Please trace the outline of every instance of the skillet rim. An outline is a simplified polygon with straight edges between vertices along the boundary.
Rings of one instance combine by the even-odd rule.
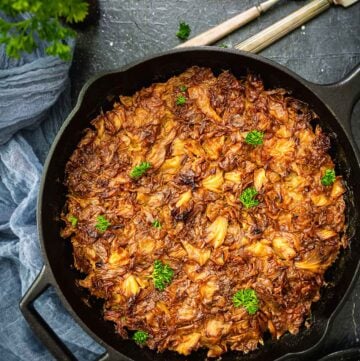
[[[65,130],[79,110],[86,96],[87,90],[100,78],[113,74],[124,73],[136,66],[149,61],[168,55],[180,53],[202,52],[213,53],[228,53],[249,58],[273,67],[289,76],[299,83],[315,96],[333,116],[343,131],[360,168],[360,158],[359,151],[345,123],[346,120],[342,120],[334,110],[319,93],[319,89],[322,85],[310,82],[284,66],[262,56],[255,54],[234,49],[203,46],[199,47],[193,47],[173,49],[147,56],[115,69],[98,72],[94,75],[84,84],[79,93],[76,103],[58,131],[52,143],[44,163],[38,195],[36,216],[37,218],[37,228],[39,237],[41,252],[44,262],[43,271],[51,286],[53,286],[64,307],[87,334],[103,347],[107,350],[102,356],[109,355],[110,359],[114,356],[121,356],[123,360],[134,361],[111,346],[96,334],[77,313],[72,307],[70,303],[62,291],[57,281],[50,263],[45,247],[45,238],[42,225],[42,212],[44,188],[48,174],[49,165],[53,158],[57,145],[62,137]],[[310,347],[298,352],[289,352],[279,357],[274,361],[281,361],[293,356],[302,355],[315,350],[322,344],[335,317],[339,313],[353,288],[355,283],[359,276],[360,260],[358,260],[355,271],[349,284],[343,296],[331,314],[326,321],[322,335],[318,341]]]

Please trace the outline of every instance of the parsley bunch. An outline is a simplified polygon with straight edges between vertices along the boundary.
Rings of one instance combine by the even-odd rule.
[[[163,291],[166,287],[168,285],[171,283],[174,273],[173,269],[168,265],[163,263],[159,260],[155,260],[154,265],[154,270],[152,275],[154,283],[156,289]]]
[[[259,307],[259,302],[256,293],[253,289],[243,289],[236,292],[233,297],[233,302],[235,307],[240,307],[240,306],[244,307],[249,314],[252,315],[256,313]]]
[[[0,0],[0,11],[15,20],[10,22],[0,18],[0,43],[6,44],[6,52],[9,57],[19,58],[22,51],[32,53],[37,47],[37,43],[38,39],[47,41],[46,53],[49,55],[58,56],[65,61],[71,59],[71,48],[65,42],[67,38],[75,37],[76,33],[61,23],[60,18],[64,19],[67,23],[79,22],[85,19],[88,12],[88,3],[82,0]],[[19,20],[21,14],[29,14],[24,18]]]

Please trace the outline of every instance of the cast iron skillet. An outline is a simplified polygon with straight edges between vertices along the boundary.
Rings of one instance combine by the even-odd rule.
[[[335,84],[323,86],[310,83],[283,67],[259,56],[233,50],[205,47],[169,51],[146,59],[119,70],[100,74],[88,82],[81,91],[77,104],[59,131],[51,148],[44,167],[38,202],[37,218],[39,235],[44,261],[44,267],[20,303],[21,311],[39,338],[49,349],[58,360],[73,360],[74,357],[33,307],[33,302],[49,285],[55,288],[63,304],[76,321],[98,342],[107,350],[100,360],[155,361],[205,360],[205,350],[183,357],[170,351],[160,354],[146,348],[140,349],[132,340],[123,340],[114,332],[114,324],[103,320],[101,314],[101,306],[95,302],[90,308],[83,300],[86,295],[85,291],[75,285],[75,281],[81,275],[71,266],[73,262],[71,244],[59,236],[62,225],[59,216],[65,202],[65,189],[63,185],[65,164],[83,135],[83,131],[100,110],[110,108],[113,98],[120,94],[131,95],[137,90],[154,82],[163,81],[193,65],[211,67],[216,74],[227,68],[237,77],[243,76],[249,71],[260,74],[267,88],[282,87],[292,91],[293,96],[308,103],[320,117],[320,124],[326,132],[330,134],[332,145],[331,154],[336,163],[337,174],[342,174],[348,187],[347,198],[347,221],[349,225],[348,232],[352,237],[351,247],[342,253],[326,276],[333,286],[323,290],[321,300],[312,307],[314,324],[309,330],[302,329],[297,336],[286,335],[276,342],[268,338],[264,346],[247,355],[237,352],[228,352],[223,356],[222,361],[261,360],[276,360],[303,355],[320,345],[336,313],[347,296],[359,270],[360,246],[360,224],[359,220],[360,202],[360,173],[359,154],[351,134],[350,116],[353,105],[360,94],[360,66],[345,79]]]

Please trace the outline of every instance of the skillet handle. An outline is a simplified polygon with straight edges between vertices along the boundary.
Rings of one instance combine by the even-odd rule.
[[[337,83],[322,85],[310,83],[310,86],[314,91],[325,103],[330,105],[332,111],[340,121],[347,134],[353,138],[353,135],[351,127],[351,116],[353,108],[360,96],[360,65],[358,65],[345,77]]]
[[[54,332],[34,307],[33,303],[51,284],[46,267],[44,265],[42,269],[32,285],[20,301],[20,309],[23,315],[34,332],[42,342],[44,344],[57,360],[68,361],[76,360],[75,357],[61,340]]]
[[[76,361],[76,358],[63,342],[50,327],[34,307],[33,302],[46,291],[48,287],[52,286],[51,278],[45,264],[39,274],[20,302],[20,310],[35,334],[56,359],[62,361]],[[97,361],[110,361],[114,360],[121,361],[132,361],[127,358],[118,358],[114,351],[109,347],[104,354],[98,357]]]

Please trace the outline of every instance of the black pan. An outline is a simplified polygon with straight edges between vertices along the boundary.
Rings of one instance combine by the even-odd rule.
[[[77,104],[59,131],[51,148],[44,167],[38,202],[37,218],[39,235],[44,261],[44,267],[35,281],[20,303],[21,311],[34,331],[55,357],[61,360],[70,360],[75,358],[35,310],[32,303],[49,286],[54,286],[63,304],[76,321],[98,342],[107,350],[101,360],[156,361],[204,360],[206,352],[202,350],[185,357],[169,351],[160,355],[146,348],[140,349],[132,340],[123,340],[114,332],[114,324],[103,320],[101,313],[101,306],[95,302],[90,308],[83,300],[86,295],[85,291],[75,285],[75,281],[81,275],[71,266],[73,262],[71,244],[60,237],[61,223],[58,218],[65,202],[65,190],[63,183],[65,165],[90,122],[102,109],[110,109],[112,99],[120,94],[131,95],[137,90],[154,82],[164,81],[194,65],[211,67],[216,74],[227,68],[237,77],[243,76],[249,71],[260,74],[267,88],[282,87],[292,91],[293,96],[308,103],[320,117],[319,123],[331,137],[332,144],[331,155],[335,160],[337,173],[343,175],[348,188],[347,197],[347,221],[349,225],[348,232],[352,238],[351,247],[341,253],[334,266],[328,271],[326,278],[332,282],[333,286],[322,290],[322,298],[312,307],[314,323],[310,330],[302,329],[297,336],[286,335],[276,342],[268,339],[263,347],[247,355],[237,352],[228,352],[223,356],[222,361],[265,360],[285,359],[286,355],[294,357],[304,355],[320,345],[333,319],[350,290],[358,274],[360,253],[360,173],[359,154],[352,137],[350,118],[352,108],[360,93],[360,66],[339,83],[323,86],[310,83],[283,67],[259,56],[226,49],[204,47],[169,51],[146,59],[119,70],[101,74],[89,81],[81,91]]]

